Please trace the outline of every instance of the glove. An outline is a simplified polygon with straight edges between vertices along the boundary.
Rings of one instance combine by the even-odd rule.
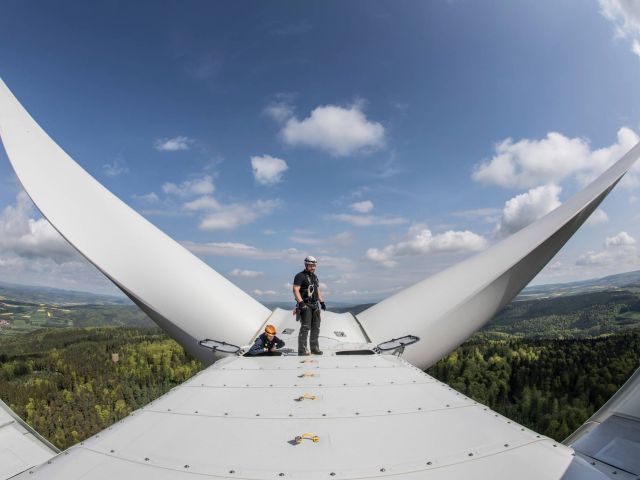
[[[326,306],[325,302],[320,302],[321,308],[324,311],[326,311]]]
[[[298,305],[298,310],[301,312],[305,312],[308,307],[308,305],[307,304],[303,302],[299,302]]]

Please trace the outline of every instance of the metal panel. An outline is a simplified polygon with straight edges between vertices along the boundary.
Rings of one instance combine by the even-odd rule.
[[[481,253],[470,258],[388,298],[356,316],[373,342],[378,342],[411,333],[423,338],[419,345],[407,351],[406,358],[412,363],[422,368],[426,368],[454,349],[495,315],[498,310],[516,296],[537,273],[543,268],[584,222],[638,158],[640,151],[640,142],[592,183],[549,214]]]
[[[236,344],[248,343],[270,311],[234,285],[161,231],[112,194],[69,157],[34,121],[0,79],[0,136],[9,159],[22,185],[41,212],[65,239],[143,309],[156,322],[191,353],[206,362],[213,362],[213,357],[197,346],[198,340],[214,337]]]

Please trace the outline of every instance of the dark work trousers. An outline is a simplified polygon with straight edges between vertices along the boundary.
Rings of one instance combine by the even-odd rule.
[[[298,352],[304,352],[306,349],[308,335],[310,330],[310,337],[309,341],[312,352],[319,351],[319,345],[318,340],[320,329],[321,318],[319,304],[315,308],[308,306],[300,315],[300,328],[298,340]]]

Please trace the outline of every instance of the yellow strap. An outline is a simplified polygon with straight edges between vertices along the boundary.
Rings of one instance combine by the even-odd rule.
[[[314,377],[318,375],[317,374],[313,372],[306,372],[298,376],[298,378],[310,377]]]
[[[305,439],[311,440],[313,443],[317,443],[320,441],[320,437],[316,435],[309,433],[305,433],[299,436],[296,436],[294,440],[296,444],[300,444]]]
[[[305,393],[305,394],[301,396],[296,399],[297,401],[310,400],[315,400],[318,398],[314,395],[310,395],[312,394]]]

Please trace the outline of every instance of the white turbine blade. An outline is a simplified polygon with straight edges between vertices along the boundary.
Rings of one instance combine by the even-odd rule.
[[[60,234],[192,354],[207,362],[212,362],[211,352],[198,346],[199,339],[211,338],[239,345],[247,343],[269,315],[269,310],[212,269],[125,204],[86,172],[51,139],[30,116],[0,78],[0,136],[10,161],[22,185],[41,212]]]
[[[640,155],[640,142],[598,178],[554,211],[485,251],[472,257],[386,299],[356,316],[372,340],[378,342],[409,334],[416,335],[422,339],[417,345],[409,348],[406,354],[408,360],[421,368],[426,368],[454,349],[495,315],[497,311],[518,294],[527,284],[552,258],[597,207]]]

